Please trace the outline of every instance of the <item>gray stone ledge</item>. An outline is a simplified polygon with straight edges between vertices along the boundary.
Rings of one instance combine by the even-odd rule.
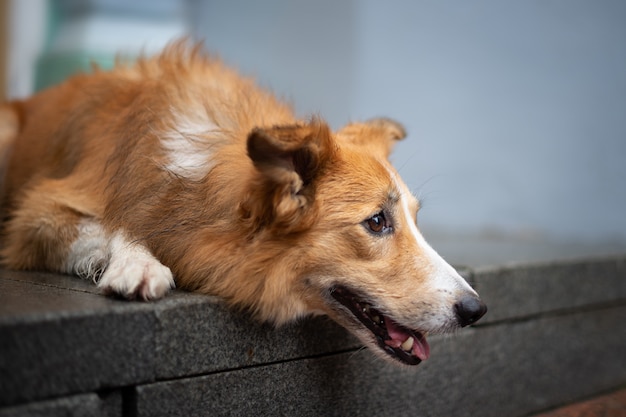
[[[0,417],[117,417],[122,415],[122,394],[118,391],[101,395],[93,393],[83,394],[44,401],[34,402],[22,405],[0,408]]]
[[[0,365],[0,405],[10,404],[58,395],[93,391],[103,388],[154,380],[154,360],[153,356],[155,319],[147,306],[136,303],[126,303],[109,300],[98,295],[79,291],[69,291],[61,288],[31,284],[20,280],[4,279],[0,276]]]
[[[171,308],[159,308],[156,313],[161,331],[156,334],[156,377],[160,379],[172,378],[187,375],[200,374],[267,363],[304,358],[336,351],[359,348],[360,343],[342,328],[325,317],[310,318],[295,324],[276,329],[268,325],[258,323],[243,315],[214,306],[208,306],[204,303],[177,305]]]
[[[505,410],[521,399],[534,411],[557,400],[567,400],[626,383],[624,357],[616,354],[626,351],[623,328],[626,299],[626,256],[601,259],[461,271],[477,288],[489,306],[489,312],[476,329],[465,329],[452,338],[432,338],[433,356],[415,372],[401,371],[374,358],[369,351],[359,351],[359,343],[334,323],[323,317],[308,319],[277,330],[253,321],[245,314],[229,311],[215,298],[177,291],[157,302],[128,302],[101,296],[90,282],[55,274],[0,271],[0,406],[2,410],[76,397],[98,391],[137,386],[137,412],[142,413],[174,391],[190,401],[217,402],[223,395],[234,408],[246,406],[246,389],[255,392],[269,380],[275,391],[264,392],[262,398],[287,401],[275,410],[289,412],[289,403],[304,410],[319,390],[330,398],[358,398],[358,403],[343,403],[341,410],[366,410],[358,407],[386,407],[402,415],[407,410],[434,416],[450,407],[464,407],[480,416],[492,403]],[[376,398],[367,401],[357,395],[362,391]],[[268,404],[252,404],[264,410],[274,410]],[[288,388],[303,397],[292,400]],[[423,408],[423,403],[435,410],[430,415]],[[567,387],[561,395],[553,386]],[[568,371],[565,362],[581,372]],[[185,409],[174,397],[171,403]],[[229,398],[239,389],[242,396]],[[478,401],[466,405],[467,397]],[[231,384],[220,392],[220,384]],[[487,392],[498,393],[491,399]]]
[[[528,265],[516,265],[494,268],[478,268],[473,271],[471,281],[489,308],[488,314],[478,323],[483,325],[503,320],[516,319],[558,311],[626,301],[626,256],[536,264]]]
[[[208,416],[212,415],[301,416],[358,416],[383,415],[402,416],[509,417],[520,416],[608,390],[626,383],[626,338],[618,332],[626,319],[626,306],[598,311],[471,329],[451,338],[432,338],[432,358],[415,369],[397,369],[363,351],[344,353],[316,359],[308,359],[196,377],[137,386],[137,416]]]
[[[358,348],[359,343],[336,324],[324,317],[313,318],[278,329],[252,321],[246,314],[229,311],[216,298],[178,291],[157,302],[129,302],[100,296],[92,285],[74,278],[50,274],[28,273],[0,270],[0,375],[0,406],[58,396],[222,370],[313,356],[339,350]]]

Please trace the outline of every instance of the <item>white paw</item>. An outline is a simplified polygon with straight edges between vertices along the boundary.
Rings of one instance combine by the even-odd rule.
[[[112,240],[111,249],[111,258],[108,266],[98,283],[98,287],[107,294],[116,294],[129,299],[139,298],[145,300],[151,300],[161,298],[171,289],[175,287],[173,276],[169,268],[163,265],[142,246],[126,242],[122,238],[117,237]]]

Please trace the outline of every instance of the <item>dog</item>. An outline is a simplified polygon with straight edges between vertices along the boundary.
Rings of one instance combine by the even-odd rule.
[[[326,314],[355,335],[374,352],[396,364],[417,365],[431,354],[426,335],[449,332],[476,322],[487,310],[474,289],[425,242],[415,222],[419,205],[388,160],[393,144],[406,136],[402,125],[386,117],[351,123],[334,133],[320,117],[298,120],[289,106],[193,44],[174,42],[156,57],[143,57],[133,64],[118,63],[113,70],[77,75],[28,99],[4,104],[0,111],[0,142],[4,159],[2,191],[3,227],[2,264],[15,270],[44,270],[77,275],[94,281],[103,293],[141,300],[158,300],[174,287],[219,296],[232,306],[250,311],[258,319],[278,325],[309,315]]]

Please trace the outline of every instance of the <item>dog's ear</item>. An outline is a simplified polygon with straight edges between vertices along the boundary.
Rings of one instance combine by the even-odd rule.
[[[254,129],[248,136],[247,145],[247,152],[256,170],[249,188],[248,197],[241,207],[243,218],[255,223],[255,228],[273,225],[284,232],[300,230],[309,227],[307,220],[312,221],[314,209],[315,180],[329,159],[334,149],[330,130],[326,124],[314,118],[310,123]]]
[[[376,118],[363,122],[357,122],[349,124],[337,132],[338,139],[366,148],[372,152],[379,155],[389,156],[396,142],[406,137],[406,133],[404,128],[400,123],[388,118]]]

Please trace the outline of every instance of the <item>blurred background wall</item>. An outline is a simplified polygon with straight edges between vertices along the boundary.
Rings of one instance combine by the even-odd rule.
[[[521,2],[494,0],[393,1],[357,0],[176,1],[170,0],[125,2],[120,0],[78,1],[12,0],[9,4],[8,64],[7,90],[12,97],[27,94],[27,89],[17,85],[46,86],[46,74],[64,73],[58,68],[70,55],[85,62],[92,58],[106,66],[117,48],[130,53],[142,47],[151,53],[173,37],[186,33],[205,41],[205,47],[294,103],[299,115],[321,114],[336,128],[349,121],[384,115],[397,119],[406,126],[410,136],[395,150],[392,160],[411,188],[423,201],[419,225],[436,248],[456,261],[471,263],[472,254],[521,261],[530,253],[533,257],[568,256],[626,250],[626,2],[619,0],[529,0]],[[39,41],[40,45],[35,62],[22,63],[23,69],[10,71],[11,66],[24,59]],[[38,41],[25,41],[26,33]],[[20,7],[29,11],[15,14]]]

